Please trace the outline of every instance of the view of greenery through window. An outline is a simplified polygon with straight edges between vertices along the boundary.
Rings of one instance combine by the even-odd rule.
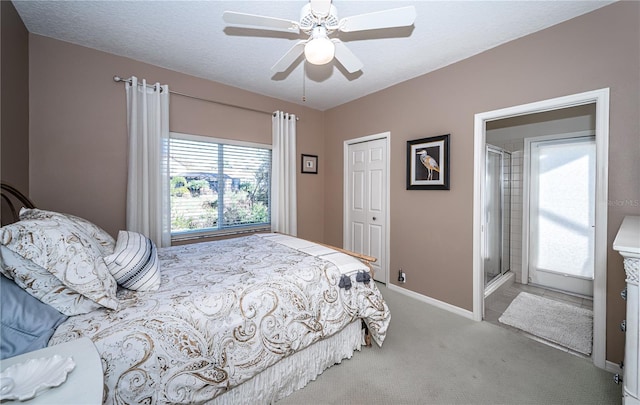
[[[270,223],[269,205],[271,156],[271,149],[226,144],[186,139],[172,138],[170,142],[170,177],[171,233],[207,230],[216,230],[233,227],[266,224]]]

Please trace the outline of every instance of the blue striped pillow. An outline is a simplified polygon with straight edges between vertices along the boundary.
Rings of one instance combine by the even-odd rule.
[[[110,272],[114,277],[119,285],[130,290],[143,291],[150,291],[159,289],[161,278],[158,263],[158,259],[156,246],[150,239],[139,233],[128,231],[119,231],[114,253],[103,258]]]

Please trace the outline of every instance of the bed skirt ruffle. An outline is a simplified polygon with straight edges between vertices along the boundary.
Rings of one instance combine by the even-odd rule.
[[[248,403],[255,404],[271,404],[302,388],[315,379],[332,365],[340,363],[344,359],[351,359],[355,350],[359,351],[364,343],[364,338],[361,320],[356,320],[335,335],[314,344],[281,360],[244,383],[217,397],[207,403],[214,405],[232,405]]]

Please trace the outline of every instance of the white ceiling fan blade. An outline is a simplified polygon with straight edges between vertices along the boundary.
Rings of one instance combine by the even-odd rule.
[[[223,14],[223,20],[230,24],[257,27],[266,28],[266,29],[289,32],[298,33],[300,32],[299,27],[299,23],[295,21],[277,18],[229,11],[225,11]]]
[[[271,69],[275,73],[280,73],[285,71],[289,68],[291,64],[295,62],[298,58],[304,51],[305,44],[309,41],[304,40],[297,43],[282,57],[275,63]]]
[[[363,64],[347,47],[343,42],[337,39],[332,39],[332,41],[335,45],[335,59],[350,73],[354,73],[362,69]]]
[[[320,18],[328,16],[330,11],[331,5],[332,0],[310,0],[311,11],[315,16]]]
[[[415,21],[416,17],[416,11],[414,6],[408,6],[399,8],[370,13],[347,17],[341,19],[338,25],[339,30],[345,32],[350,32],[377,29],[408,26],[412,25]]]

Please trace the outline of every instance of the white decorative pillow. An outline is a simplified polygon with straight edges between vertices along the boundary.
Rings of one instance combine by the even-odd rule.
[[[117,284],[104,262],[100,248],[95,240],[72,225],[51,218],[39,220],[33,219],[20,221],[0,228],[0,243],[19,255],[46,269],[67,287],[81,294],[104,307],[117,310],[118,302],[116,296]]]
[[[0,245],[0,272],[6,277],[14,281],[17,285],[28,293],[42,302],[51,306],[66,315],[71,316],[90,312],[101,307],[101,306],[79,293],[67,287],[53,275],[44,268],[10,250],[5,245]]]
[[[85,219],[69,214],[62,213],[38,209],[29,209],[24,207],[20,210],[19,219],[21,220],[34,219],[52,219],[62,223],[72,224],[77,227],[86,234],[94,238],[98,244],[103,256],[105,256],[113,253],[115,245],[115,239],[100,227]]]
[[[127,289],[139,291],[150,291],[159,289],[161,279],[158,264],[157,250],[155,244],[148,238],[141,234],[134,232],[120,230],[113,255],[105,256],[104,260],[109,270],[116,280],[118,284]]]

